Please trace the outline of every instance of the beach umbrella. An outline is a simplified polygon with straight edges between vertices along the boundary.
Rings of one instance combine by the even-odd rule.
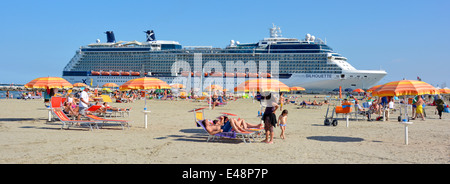
[[[353,92],[357,92],[359,93],[366,92],[362,89],[359,88],[352,91]]]
[[[366,90],[366,92],[370,92],[370,93],[374,91],[376,89],[382,86],[382,84],[378,85],[377,85],[370,88]]]
[[[450,94],[450,89],[448,88],[442,88],[444,89],[439,89],[439,92],[442,94]]]
[[[115,83],[107,83],[102,86],[102,87],[106,88],[110,88],[119,87],[119,85]]]
[[[170,89],[171,87],[165,82],[159,79],[150,77],[141,77],[143,78],[138,78],[132,79],[126,82],[120,86],[120,90],[137,89],[145,90],[150,89]],[[143,111],[145,115],[145,128],[147,128],[147,114],[151,111],[147,111],[146,96],[145,99],[144,97],[145,101],[144,111]]]
[[[290,91],[304,91],[305,89],[305,88],[297,86],[293,87],[290,87]]]
[[[102,91],[111,92],[113,91],[109,88],[102,88]]]
[[[401,80],[399,81],[395,81],[387,83],[374,90],[372,93],[373,96],[377,96],[381,97],[388,96],[399,96],[410,95],[417,96],[415,95],[434,94],[439,94],[439,90],[427,83],[422,81],[412,80]]]
[[[207,86],[205,89],[206,91],[217,90],[223,90],[223,87],[219,85],[209,85],[211,86]]]
[[[291,90],[288,86],[281,82],[275,79],[272,79],[262,78],[260,79],[256,79],[248,80],[240,84],[236,87],[235,86],[235,91],[245,91],[243,92],[258,91],[260,92],[265,91],[271,91],[276,92],[281,91],[288,92]]]
[[[173,88],[180,89],[184,88],[186,87],[182,84],[177,83],[169,85]]]
[[[346,92],[350,92],[354,90],[351,88],[347,88],[343,90]]]
[[[71,88],[74,86],[66,80],[60,77],[39,77],[41,78],[37,78],[24,85],[25,88],[40,88],[44,89],[51,88]]]
[[[135,89],[140,89],[144,90],[151,89],[170,89],[171,87],[165,82],[159,79],[150,77],[143,77],[141,78],[137,78],[130,80],[126,82],[120,86],[120,90]]]
[[[75,83],[74,82],[73,87],[84,87],[88,85],[84,83],[83,83]]]

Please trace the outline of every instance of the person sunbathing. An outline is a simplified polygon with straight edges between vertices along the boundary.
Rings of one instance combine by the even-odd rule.
[[[73,116],[78,116],[79,113],[78,112],[74,107],[73,109],[72,103],[66,101],[66,102],[63,103],[62,111],[66,114]]]
[[[244,120],[245,119],[241,119],[235,120],[237,119],[231,119],[231,121],[233,121],[236,126],[241,128],[245,131],[246,131],[251,128],[262,129],[264,128],[263,124],[257,124],[259,125],[249,123]]]
[[[119,111],[127,111],[131,109],[132,108],[121,108],[113,107],[107,104],[107,102],[105,102],[102,104],[102,108],[103,106],[106,110]]]
[[[211,135],[215,135],[215,134],[223,132],[223,129],[222,129],[220,124],[215,124],[212,122],[206,119],[201,122],[205,128],[207,132]]]

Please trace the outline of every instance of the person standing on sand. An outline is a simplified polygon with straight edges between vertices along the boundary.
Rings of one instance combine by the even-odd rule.
[[[441,96],[439,95],[437,95],[435,101],[437,112],[438,110],[439,119],[442,119],[442,113],[444,109],[444,101],[443,101]]]
[[[413,119],[417,118],[419,114],[421,115],[423,122],[425,119],[423,111],[423,106],[424,102],[420,95],[419,94],[417,102],[413,104],[416,105],[416,114],[414,118]]]
[[[79,109],[79,113],[78,120],[80,120],[80,115],[83,116],[85,116],[86,112],[86,110],[89,106],[89,94],[86,92],[89,91],[89,87],[86,86],[82,92],[81,93],[80,98]]]
[[[280,137],[281,139],[285,139],[285,130],[287,123],[287,118],[288,112],[285,108],[285,111],[284,109],[278,119],[278,125],[280,126],[281,132]]]
[[[267,92],[261,95],[261,103],[266,105],[264,106],[266,106],[262,119],[264,122],[264,127],[266,132],[266,136],[265,140],[261,141],[263,142],[271,144],[273,143],[273,138],[274,134],[273,129],[275,125],[276,127],[277,121],[275,113],[279,106],[278,105],[278,98],[276,94],[274,93]]]

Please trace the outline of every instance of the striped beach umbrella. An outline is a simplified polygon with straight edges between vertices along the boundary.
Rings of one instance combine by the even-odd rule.
[[[115,83],[107,83],[102,86],[104,88],[110,88],[119,87],[119,85]]]
[[[142,90],[151,89],[170,89],[171,87],[165,82],[159,79],[150,77],[141,77],[143,78],[138,78],[130,80],[126,82],[120,86],[120,90],[139,89],[144,89]]]
[[[260,79],[254,79],[246,81],[235,87],[235,91],[242,91],[246,92],[257,91],[261,92],[266,91],[271,91],[275,92],[280,91],[287,92],[291,91],[289,87],[283,83],[275,79],[272,79],[262,78]]]
[[[88,86],[86,84],[82,83],[76,83],[72,85],[74,86],[72,87],[83,87]]]
[[[290,87],[290,91],[302,91],[307,90],[305,88],[297,86],[293,86],[295,87]]]
[[[71,88],[74,86],[66,80],[60,77],[39,77],[41,78],[37,78],[24,85],[24,87],[29,88],[40,88],[44,89],[49,88]]]
[[[356,92],[361,93],[366,92],[362,89],[359,88],[354,90],[351,92]]]
[[[439,90],[427,83],[422,81],[412,80],[402,80],[400,81],[395,81],[387,83],[376,89],[372,92],[373,97],[374,96],[381,96],[379,97],[388,96],[398,96],[411,95],[416,96],[414,95],[435,94],[439,94]]]
[[[366,90],[366,92],[370,92],[370,93],[374,91],[376,89],[382,86],[382,83],[381,85],[377,85],[370,88]]]
[[[181,89],[186,87],[182,84],[176,83],[174,84],[170,84],[171,87],[177,89]]]
[[[439,92],[442,94],[450,94],[450,89],[448,88],[442,88],[444,89],[439,89]]]
[[[223,90],[223,87],[219,85],[209,85],[211,86],[207,86],[205,89],[206,91],[217,90]]]

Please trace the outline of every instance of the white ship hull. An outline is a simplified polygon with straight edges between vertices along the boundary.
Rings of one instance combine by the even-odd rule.
[[[299,86],[305,88],[307,91],[322,92],[332,91],[340,86],[344,89],[347,88],[358,89],[356,88],[367,89],[373,86],[378,82],[386,75],[386,71],[366,70],[354,70],[350,71],[344,71],[343,74],[292,74],[290,78],[281,78],[280,81],[289,86]],[[132,79],[139,77],[140,76],[70,76],[64,78],[72,83],[82,82],[93,87],[101,87],[107,83],[115,83],[120,85]],[[207,86],[211,83],[217,83],[232,92],[235,87],[249,78],[223,78],[205,77],[203,80],[203,86]],[[160,79],[170,84],[177,83],[181,83],[187,86],[188,80],[187,78],[179,77],[177,78],[182,80],[177,80],[176,77],[160,77]],[[191,78],[190,88],[200,88],[201,84],[199,84],[200,79]]]

